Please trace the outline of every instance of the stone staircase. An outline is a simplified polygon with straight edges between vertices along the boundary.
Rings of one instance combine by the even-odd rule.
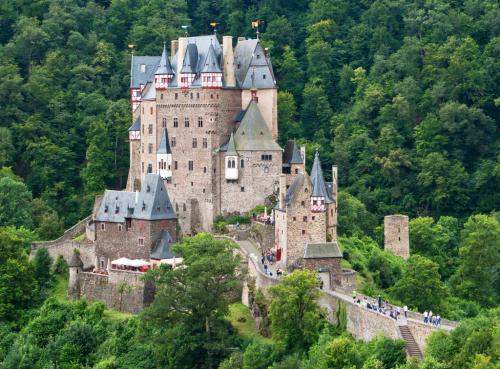
[[[422,353],[415,340],[412,334],[407,325],[399,325],[399,330],[403,339],[404,339],[408,356],[413,357],[420,359],[423,357]]]

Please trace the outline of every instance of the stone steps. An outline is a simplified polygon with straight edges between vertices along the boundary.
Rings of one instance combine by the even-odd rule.
[[[407,325],[400,325],[399,328],[401,334],[405,342],[407,352],[408,356],[413,357],[420,359],[424,357],[423,356],[422,353],[415,340],[412,334]]]

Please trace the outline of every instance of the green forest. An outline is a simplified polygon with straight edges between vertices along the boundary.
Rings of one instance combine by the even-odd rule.
[[[97,369],[132,368],[310,369],[314,368],[365,369],[492,369],[498,366],[500,315],[500,141],[498,135],[500,112],[500,5],[495,0],[261,0],[17,0],[0,0],[0,368],[93,368]],[[234,303],[241,280],[230,245],[201,234],[178,245],[188,268],[150,274],[160,288],[154,304],[137,317],[106,310],[101,303],[66,302],[64,289],[67,267],[62,260],[53,261],[43,250],[31,261],[27,256],[32,240],[52,240],[89,214],[95,197],[106,189],[123,189],[127,180],[129,156],[127,130],[132,123],[129,98],[131,43],[137,55],[160,55],[164,42],[184,34],[183,24],[192,35],[213,33],[210,21],[218,22],[217,35],[256,37],[250,22],[261,19],[260,36],[271,57],[279,89],[278,100],[279,141],[283,145],[291,138],[307,147],[309,167],[315,150],[319,149],[326,176],[332,163],[339,167],[339,241],[344,253],[344,265],[359,272],[360,291],[423,311],[429,309],[462,323],[452,332],[432,335],[423,362],[406,362],[402,343],[381,337],[368,343],[353,340],[342,325],[331,326],[317,302],[317,280],[306,272],[290,274],[273,292],[272,304],[255,291],[269,317],[265,332],[248,334],[237,327],[247,318]],[[398,213],[410,215],[411,258],[406,262],[383,251],[383,216]],[[298,303],[307,310],[291,324],[279,324],[276,313],[295,309]],[[211,277],[227,281],[205,293]],[[195,311],[192,315],[171,313],[170,306]],[[173,280],[193,289],[167,289]],[[225,260],[225,268],[214,267],[214,260]],[[299,289],[304,300],[289,299]]]

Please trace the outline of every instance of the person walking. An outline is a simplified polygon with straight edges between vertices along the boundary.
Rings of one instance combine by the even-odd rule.
[[[403,307],[403,309],[405,317],[406,318],[407,318],[408,308],[406,305]]]
[[[380,295],[378,295],[378,306],[380,310],[382,307],[382,299]]]
[[[264,263],[264,271],[267,276],[268,269],[268,267],[267,263]]]
[[[441,319],[440,315],[437,315],[436,322],[436,326],[439,327],[441,326]]]
[[[429,311],[428,320],[429,325],[430,323],[431,325],[432,321],[433,314],[431,310]]]
[[[397,316],[398,317],[399,317],[401,313],[401,310],[399,306],[396,308]]]
[[[424,323],[427,323],[428,321],[428,312],[426,311],[424,311],[423,318]]]
[[[356,290],[353,290],[352,292],[352,296],[354,302],[356,300],[356,296],[357,296]]]

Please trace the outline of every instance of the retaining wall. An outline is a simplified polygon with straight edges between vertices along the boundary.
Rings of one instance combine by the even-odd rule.
[[[109,276],[95,273],[85,272],[80,274],[79,285],[79,296],[90,301],[102,301],[109,309],[119,310],[131,313],[137,313],[152,301],[154,293],[153,289],[149,284],[145,284],[142,280],[143,273],[139,273],[127,271],[110,271]],[[127,285],[122,294],[117,290],[122,282]]]

